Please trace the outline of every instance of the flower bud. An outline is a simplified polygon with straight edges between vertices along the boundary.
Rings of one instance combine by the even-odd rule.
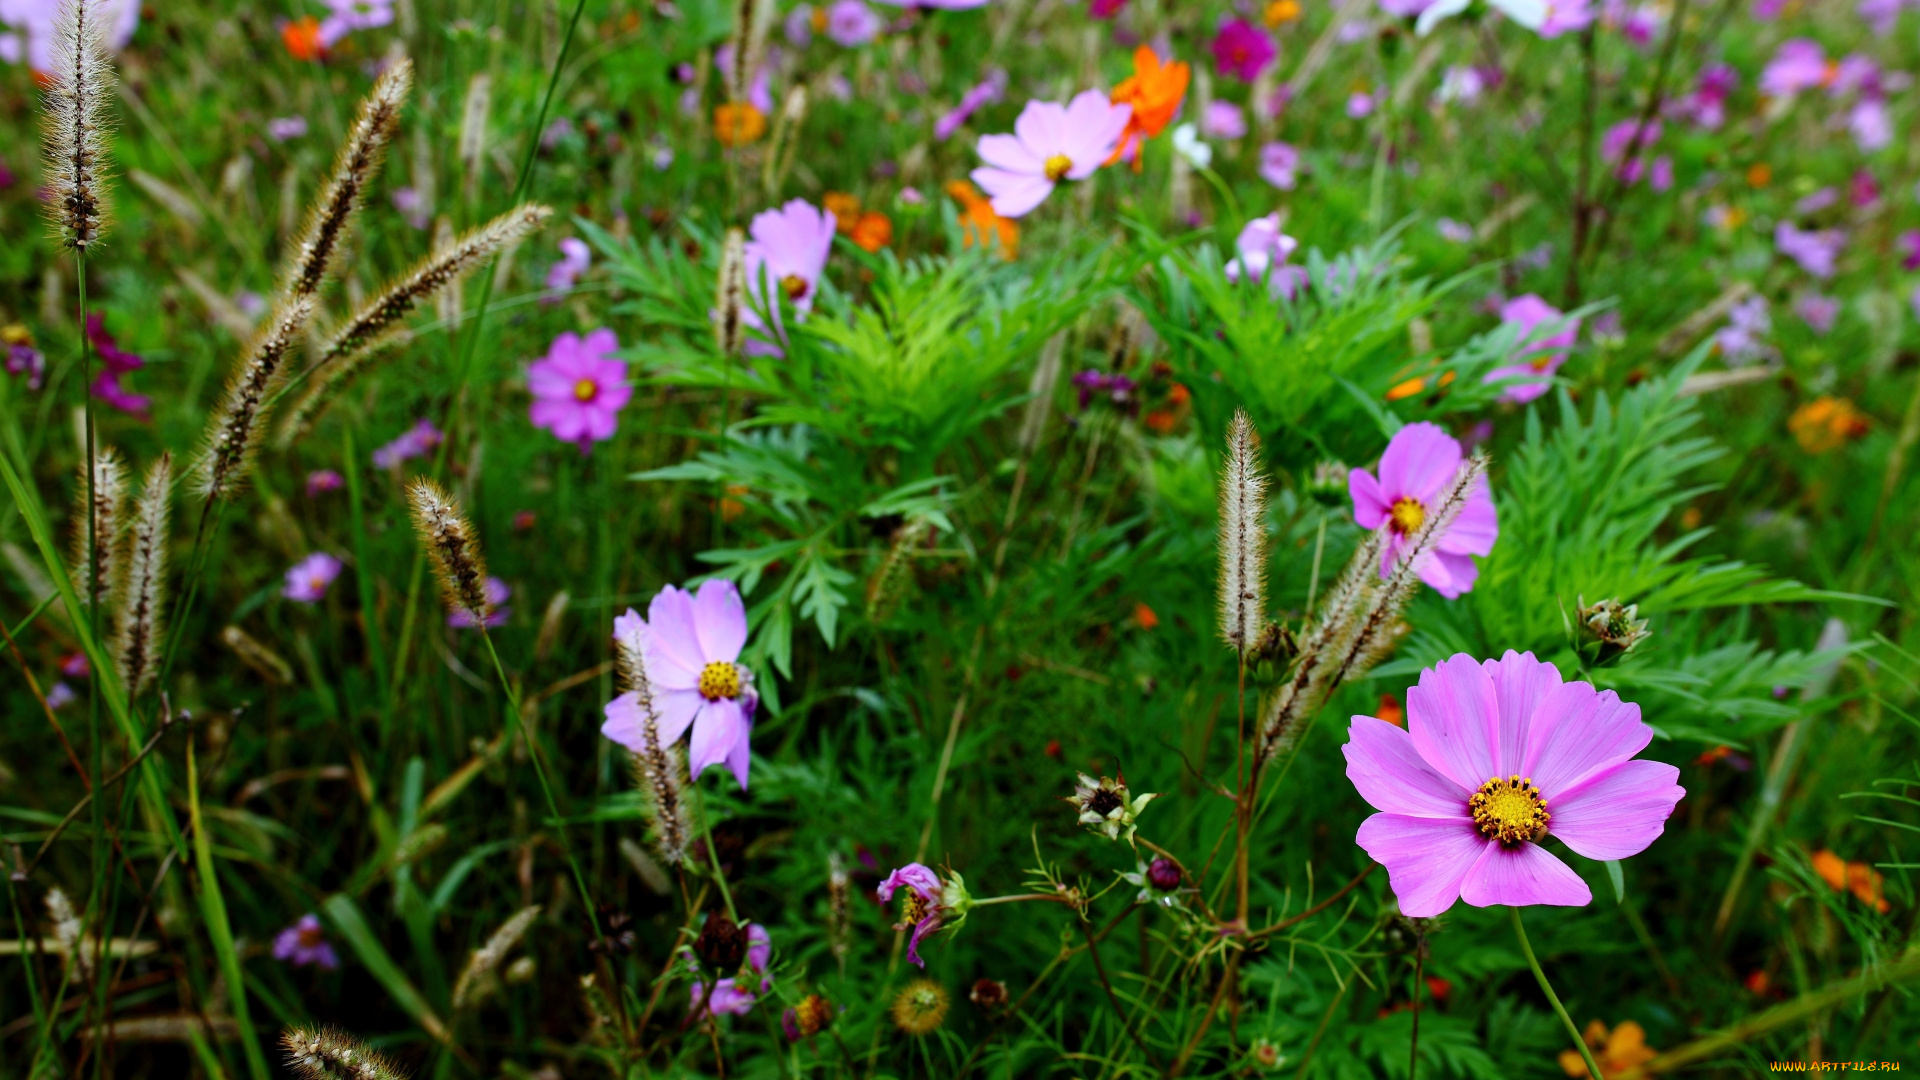
[[[737,968],[745,958],[749,943],[747,928],[736,923],[725,915],[717,912],[709,916],[695,942],[695,953],[722,973]]]
[[[991,1013],[1007,1003],[1009,996],[1006,985],[999,981],[983,977],[976,981],[970,991],[969,998],[975,1005],[984,1011]]]
[[[1078,821],[1094,832],[1105,835],[1109,840],[1118,840],[1123,832],[1131,844],[1137,827],[1137,816],[1157,794],[1147,793],[1131,799],[1123,777],[1117,780],[1105,777],[1096,780],[1087,774],[1080,772],[1073,796],[1065,799],[1079,811]]]
[[[1348,467],[1339,461],[1325,460],[1315,465],[1304,486],[1307,494],[1316,502],[1329,509],[1347,506],[1349,499]]]
[[[1637,618],[1637,605],[1623,604],[1613,598],[1587,605],[1581,596],[1577,613],[1577,624],[1572,628],[1576,650],[1597,666],[1609,664],[1630,652],[1650,635],[1648,620]]]

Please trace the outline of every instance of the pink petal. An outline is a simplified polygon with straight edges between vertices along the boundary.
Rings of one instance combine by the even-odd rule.
[[[1423,582],[1447,599],[1456,599],[1470,589],[1478,571],[1469,557],[1452,555],[1437,551],[1430,551],[1423,559],[1416,572]]]
[[[693,723],[708,703],[696,690],[675,690],[662,692],[656,687],[654,698],[659,734],[663,745],[671,745],[677,742]]]
[[[1470,820],[1444,820],[1383,813],[1370,816],[1359,828],[1355,841],[1376,861],[1387,867],[1390,882],[1403,914],[1409,917],[1435,917],[1451,907],[1461,893],[1462,882],[1488,846],[1498,847],[1479,834]]]
[[[750,749],[751,722],[743,719],[743,729],[733,748],[729,753],[725,763],[738,782],[740,789],[744,791],[748,789],[751,754]]]
[[[1559,686],[1542,702],[1533,719],[1528,757],[1520,772],[1533,780],[1554,811],[1554,799],[1601,770],[1631,759],[1651,742],[1653,731],[1642,722],[1638,705],[1621,701],[1613,690],[1598,691],[1583,681]]]
[[[1421,758],[1408,733],[1387,721],[1367,716],[1353,716],[1349,729],[1350,741],[1342,748],[1347,761],[1347,775],[1363,798],[1378,810],[1413,817],[1468,819],[1467,803],[1471,793],[1436,771]]]
[[[1486,660],[1481,665],[1493,681],[1499,712],[1499,764],[1501,769],[1510,774],[1526,761],[1532,720],[1538,708],[1563,681],[1558,669],[1552,664],[1539,661],[1531,652],[1517,653],[1510,649],[1498,660]]]
[[[738,702],[731,699],[722,699],[708,703],[701,711],[695,722],[689,749],[689,774],[696,779],[711,765],[724,763],[734,749],[735,743],[744,737],[745,719]]]
[[[1353,512],[1355,522],[1363,528],[1371,530],[1380,528],[1387,522],[1391,509],[1391,502],[1386,498],[1374,476],[1362,469],[1354,468],[1349,475],[1349,488],[1354,507]]]
[[[990,201],[996,214],[1006,218],[1018,218],[1033,210],[1051,194],[1054,184],[1042,175],[1024,175],[982,167],[974,170],[970,175],[975,182],[992,196]]]
[[[1428,763],[1468,792],[1476,790],[1489,779],[1501,774],[1496,756],[1498,707],[1492,679],[1471,657],[1460,654],[1422,672],[1418,685],[1407,691],[1407,718],[1413,744]]]
[[[584,351],[597,356],[607,354],[616,351],[619,347],[615,332],[610,328],[602,327],[589,333],[583,341]]]
[[[1044,172],[1044,161],[1034,156],[1014,135],[992,134],[980,137],[976,148],[981,158],[990,166],[1021,174],[1040,174]]]
[[[670,585],[663,587],[650,604],[648,619],[652,646],[677,661],[681,667],[697,672],[704,666],[708,659],[700,650],[691,594]]]
[[[703,653],[709,662],[722,661],[731,662],[737,659],[747,637],[747,622],[742,600],[737,587],[731,580],[710,579],[701,584],[694,601],[695,626]]]
[[[1428,504],[1453,476],[1461,463],[1461,444],[1429,421],[1406,425],[1394,435],[1380,461],[1379,482],[1388,501],[1410,496]]]
[[[1043,162],[1046,158],[1062,151],[1066,142],[1064,130],[1067,117],[1065,108],[1057,103],[1034,100],[1027,103],[1015,123],[1015,135],[1037,162]]]
[[[1510,848],[1488,841],[1483,855],[1466,876],[1461,886],[1461,898],[1472,906],[1485,907],[1494,905],[1525,906],[1533,905],[1584,906],[1592,901],[1590,889],[1576,873],[1558,858],[1537,844],[1525,841]]]
[[[1498,537],[1498,522],[1494,505],[1483,477],[1469,494],[1466,504],[1437,545],[1437,550],[1454,554],[1489,555]]]
[[[644,747],[643,729],[644,715],[638,704],[638,693],[628,692],[617,697],[602,708],[606,719],[601,728],[602,735],[634,752],[640,752]]]
[[[1666,820],[1686,791],[1677,785],[1679,769],[1666,763],[1647,760],[1631,760],[1592,777],[1549,804],[1550,832],[1577,853],[1595,860],[1621,859],[1641,853],[1662,834]]]

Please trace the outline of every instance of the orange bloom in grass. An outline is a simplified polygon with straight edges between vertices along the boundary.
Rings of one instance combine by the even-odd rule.
[[[946,184],[945,190],[963,206],[961,220],[964,247],[972,247],[976,242],[985,245],[997,245],[1002,258],[1010,262],[1016,257],[1019,239],[1019,230],[1016,222],[1001,217],[994,212],[990,203],[969,181],[957,179]]]
[[[283,42],[290,56],[298,61],[315,61],[323,58],[326,51],[321,39],[319,21],[313,16],[309,15],[285,23],[280,30]]]
[[[766,117],[758,108],[749,103],[729,103],[716,106],[713,115],[715,139],[724,147],[732,148],[750,144],[765,134],[767,127]]]
[[[1772,178],[1772,170],[1769,164],[1763,163],[1756,163],[1747,169],[1746,178],[1751,187],[1760,188],[1768,186]]]
[[[1139,171],[1142,164],[1138,151],[1140,142],[1158,135],[1172,119],[1184,98],[1190,79],[1190,66],[1183,62],[1163,63],[1150,47],[1141,45],[1134,54],[1135,74],[1121,82],[1111,93],[1111,103],[1131,105],[1132,113],[1108,165],[1131,152],[1135,171]]]
[[[893,227],[887,215],[877,211],[869,211],[860,213],[850,231],[850,237],[855,244],[870,253],[877,253],[881,248],[890,244],[893,234]]]
[[[1263,21],[1270,28],[1276,28],[1285,23],[1295,21],[1301,17],[1302,9],[1298,0],[1271,0],[1264,8]]]
[[[1605,1024],[1596,1019],[1589,1024],[1584,1033],[1584,1038],[1604,1076],[1611,1077],[1624,1074],[1657,1056],[1657,1051],[1646,1045],[1644,1029],[1635,1021],[1626,1021],[1610,1031]],[[1587,1077],[1588,1071],[1585,1062],[1577,1050],[1569,1049],[1559,1053],[1558,1062],[1568,1077]]]
[[[858,197],[844,192],[826,192],[821,199],[823,208],[835,218],[837,231],[843,235],[851,235],[860,216],[861,205]]]
[[[1136,602],[1134,607],[1133,618],[1140,629],[1149,631],[1154,629],[1158,626],[1160,621],[1157,615],[1150,606],[1143,602]]]
[[[1849,439],[1864,435],[1868,429],[1868,417],[1847,399],[1825,396],[1799,406],[1788,420],[1789,430],[1802,448],[1811,454],[1823,454],[1839,447]]]
[[[1851,891],[1857,899],[1883,914],[1891,909],[1883,893],[1884,880],[1881,874],[1864,862],[1849,862],[1829,850],[1822,849],[1813,853],[1810,860],[1815,871],[1829,887],[1836,891]]]
[[[1381,694],[1375,717],[1402,728],[1406,727],[1406,710],[1398,698],[1391,694]]]

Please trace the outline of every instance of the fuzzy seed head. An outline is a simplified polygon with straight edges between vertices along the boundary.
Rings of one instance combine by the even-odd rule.
[[[726,234],[722,250],[718,277],[716,311],[716,334],[719,350],[723,356],[739,356],[743,343],[746,295],[745,234],[741,229],[731,227]]]
[[[1244,656],[1258,639],[1262,628],[1266,538],[1265,509],[1266,478],[1258,469],[1259,437],[1249,416],[1242,410],[1236,410],[1228,430],[1226,463],[1220,480],[1219,589],[1221,632],[1228,645]]]
[[[333,1028],[289,1028],[282,1034],[281,1045],[287,1056],[288,1068],[304,1080],[404,1080],[405,1074],[392,1062],[345,1033]]]
[[[173,476],[170,453],[162,453],[148,472],[134,511],[128,545],[127,568],[118,605],[115,655],[122,683],[129,695],[136,697],[154,680],[162,638],[164,597],[169,517]]]
[[[540,913],[541,907],[535,904],[519,911],[499,927],[480,948],[474,950],[456,983],[452,999],[453,1006],[457,1009],[478,1001],[486,992],[505,958],[518,943]]]
[[[316,304],[314,295],[293,295],[283,302],[245,352],[243,360],[230,378],[224,397],[207,430],[205,446],[196,467],[197,490],[210,501],[232,495],[249,472],[264,431],[266,408],[285,378],[287,357],[298,345]]]
[[[467,612],[477,626],[485,627],[491,605],[485,591],[486,571],[477,540],[470,525],[455,500],[430,479],[418,478],[408,485],[408,494],[417,535],[433,561],[441,583],[443,598],[450,610]]]
[[[327,184],[310,210],[283,289],[288,296],[316,295],[325,281],[370,185],[377,175],[411,89],[413,72],[410,60],[400,56],[388,64],[360,108],[337,155]]]
[[[949,1007],[949,996],[942,986],[929,979],[915,979],[901,990],[891,1005],[890,1014],[895,1026],[904,1033],[917,1037],[928,1035],[941,1027]]]
[[[62,244],[83,254],[104,235],[108,214],[106,180],[108,120],[106,105],[112,94],[115,78],[104,42],[105,19],[96,0],[63,0],[56,16],[53,62],[44,92],[43,143],[49,191],[45,204],[56,235]]]
[[[124,467],[117,453],[111,447],[102,447],[95,453],[90,488],[87,466],[83,463],[80,471],[76,502],[85,508],[91,491],[91,515],[84,511],[74,515],[73,574],[80,602],[86,606],[111,597],[119,568],[117,531],[121,523],[126,484]]]

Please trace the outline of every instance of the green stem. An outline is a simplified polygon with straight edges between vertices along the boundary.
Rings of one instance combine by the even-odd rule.
[[[1523,925],[1518,907],[1511,907],[1510,911],[1517,940],[1526,959],[1541,988],[1572,1039],[1587,1066],[1593,1080],[1604,1080],[1604,1076],[1584,1039],[1550,984],[1530,944]]]
[[[739,920],[718,856],[716,847],[712,837],[709,816],[705,811],[704,800],[700,792],[697,776],[692,784],[696,803],[696,811],[700,819],[702,834],[705,841],[714,878],[720,891],[730,919],[737,924]]]

